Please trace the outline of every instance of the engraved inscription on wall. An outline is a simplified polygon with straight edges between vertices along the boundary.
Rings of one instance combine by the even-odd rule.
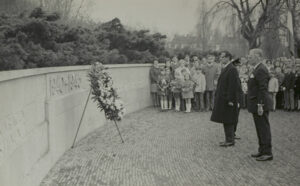
[[[63,73],[59,74],[51,75],[48,76],[49,90],[50,91],[49,94],[50,97],[55,96],[57,96],[67,94],[73,92],[77,90],[82,89],[82,80],[80,72],[69,72],[67,73]]]

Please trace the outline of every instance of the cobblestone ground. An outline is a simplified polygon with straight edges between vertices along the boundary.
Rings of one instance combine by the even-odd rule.
[[[275,186],[300,185],[300,112],[289,113],[280,111],[270,113],[270,118],[272,133],[274,160],[267,162],[258,162],[249,155],[257,150],[257,139],[251,115],[246,110],[241,111],[238,129],[238,134],[242,139],[236,142],[236,146],[225,148],[219,147],[218,143],[224,139],[223,129],[221,125],[208,121],[211,113],[207,112],[180,113],[172,111],[166,112],[160,112],[152,107],[126,116],[119,126],[126,143],[122,145],[113,123],[109,123],[91,134],[83,140],[79,141],[76,147],[66,152],[47,175],[41,184],[42,186],[71,185],[110,185],[115,186],[124,185],[129,186],[166,185],[173,186],[180,185],[184,186],[195,185],[214,185],[227,186],[242,185],[265,186],[270,185]]]

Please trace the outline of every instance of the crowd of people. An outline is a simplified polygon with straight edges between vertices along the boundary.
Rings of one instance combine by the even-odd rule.
[[[292,59],[282,58],[271,60],[265,60],[265,64],[270,74],[270,78],[268,86],[268,90],[273,101],[273,107],[272,111],[275,111],[277,109],[282,109],[286,111],[299,111],[300,109],[300,66],[295,64],[295,60]],[[246,107],[247,103],[246,101],[247,91],[247,83],[253,67],[249,66],[246,58],[242,58],[242,64],[239,69],[241,81],[243,86],[244,97],[243,102],[243,107]]]
[[[186,55],[184,58],[180,59],[176,56],[171,59],[167,59],[163,65],[159,64],[157,60],[153,61],[153,65],[150,70],[151,92],[154,106],[159,107],[163,111],[174,109],[176,111],[191,112],[191,110],[198,111],[209,111],[213,109],[215,92],[217,85],[218,79],[222,69],[222,66],[220,62],[220,57],[215,55],[213,52],[204,56],[192,56]],[[272,60],[264,60],[264,62],[269,71],[270,77],[268,90],[273,100],[273,112],[277,109],[283,109],[286,111],[300,111],[300,66],[297,66],[294,59],[282,58]],[[248,62],[247,57],[241,57],[237,66],[242,87],[242,95],[241,108],[247,108],[247,96],[248,92],[247,87],[247,83],[254,67]]]
[[[178,59],[176,56],[166,61],[164,65],[159,65],[158,61],[154,61],[152,68],[150,69],[151,91],[154,106],[159,107],[164,111],[174,109],[178,111],[191,112],[192,109],[196,111],[212,111],[210,120],[214,122],[223,124],[225,137],[225,141],[219,143],[221,147],[235,146],[235,140],[241,139],[236,133],[240,109],[247,108],[248,112],[252,114],[257,134],[259,147],[258,152],[250,155],[258,161],[266,161],[273,160],[271,133],[271,129],[269,119],[269,112],[278,109],[283,109],[286,111],[300,111],[300,64],[297,64],[295,59],[280,58],[273,60],[265,60],[262,49],[250,49],[248,57],[234,58],[229,51],[222,51],[218,57],[212,53],[204,57],[192,56],[187,55],[182,59]]]

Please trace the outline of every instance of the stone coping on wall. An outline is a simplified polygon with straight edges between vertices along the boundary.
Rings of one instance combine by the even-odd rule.
[[[6,71],[0,71],[0,82],[8,81],[12,80],[26,77],[39,75],[53,73],[71,71],[77,71],[88,70],[90,67],[90,65],[82,65],[80,66],[74,66],[54,67],[37,68],[29,69],[16,70]],[[107,67],[112,69],[115,68],[123,68],[142,67],[149,67],[153,65],[151,64],[115,64],[111,65],[104,65]]]

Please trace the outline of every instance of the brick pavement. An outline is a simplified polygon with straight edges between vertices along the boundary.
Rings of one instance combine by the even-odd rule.
[[[252,116],[245,111],[241,111],[238,129],[238,135],[242,137],[234,147],[222,148],[217,144],[224,139],[223,129],[221,125],[209,121],[210,113],[206,112],[180,113],[172,111],[168,112],[160,112],[153,108],[149,108],[130,114],[119,124],[122,133],[126,143],[122,145],[113,123],[108,123],[79,142],[74,149],[71,149],[64,154],[44,179],[40,186],[96,185],[127,186],[167,185],[171,186],[214,185],[227,186],[242,185],[265,186],[270,185],[275,186],[300,185],[300,113],[288,113],[280,111],[270,114],[270,118],[272,131],[274,160],[269,162],[258,162],[251,158],[250,154],[257,151],[257,140]]]

